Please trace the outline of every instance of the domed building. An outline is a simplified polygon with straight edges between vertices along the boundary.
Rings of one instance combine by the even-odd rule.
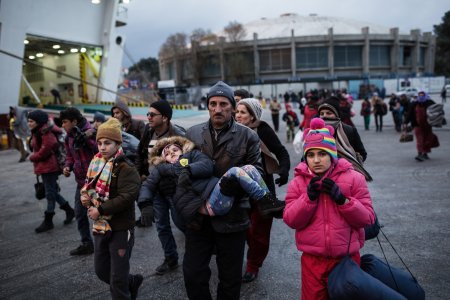
[[[412,30],[408,33],[401,32],[398,28],[390,28],[362,21],[356,21],[344,18],[319,16],[315,14],[305,16],[289,13],[276,18],[263,18],[243,25],[243,30],[232,35],[223,32],[217,33],[218,38],[192,42],[188,47],[174,51],[160,51],[159,57],[161,80],[175,80],[177,85],[208,85],[220,80],[233,84],[304,82],[327,82],[377,78],[382,79],[404,77],[414,77],[420,75],[430,75],[434,72],[435,36],[430,32],[422,33],[418,30]]]

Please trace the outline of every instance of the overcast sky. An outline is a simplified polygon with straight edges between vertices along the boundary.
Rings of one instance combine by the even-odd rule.
[[[243,24],[262,18],[275,18],[284,13],[295,13],[306,16],[314,12],[320,16],[328,16],[341,17],[383,25],[390,28],[399,27],[401,31],[408,31],[412,29],[419,29],[423,32],[433,31],[433,25],[440,24],[445,13],[450,10],[450,1],[446,0],[315,0],[184,0],[132,0],[128,7],[128,23],[122,30],[125,36],[125,46],[133,61],[137,62],[142,58],[153,57],[157,58],[159,49],[169,35],[179,32],[189,34],[196,28],[210,29],[213,33],[220,31],[231,21],[236,21]],[[125,56],[124,65],[129,66],[134,64]]]

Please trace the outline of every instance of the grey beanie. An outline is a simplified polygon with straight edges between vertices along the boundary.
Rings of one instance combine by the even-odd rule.
[[[249,113],[255,117],[257,119],[255,120],[260,120],[262,115],[262,107],[259,101],[260,100],[258,100],[254,98],[246,98],[239,101],[238,105],[242,104],[246,106],[249,111]]]
[[[106,121],[106,116],[102,113],[98,111],[97,110],[94,114],[93,120],[96,121],[103,123]]]
[[[228,99],[233,107],[234,109],[236,106],[236,102],[234,98],[234,93],[231,87],[225,83],[221,81],[218,81],[215,85],[211,87],[208,93],[207,98],[207,105],[209,105],[209,101],[211,97],[218,96],[224,97]]]

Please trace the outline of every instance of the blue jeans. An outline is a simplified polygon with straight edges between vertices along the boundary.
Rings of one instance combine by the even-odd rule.
[[[158,194],[154,199],[153,205],[156,228],[158,233],[158,236],[163,248],[165,257],[173,259],[178,259],[177,246],[171,229],[170,218],[170,214],[174,223],[182,232],[185,232],[185,226],[182,222],[180,218],[174,208],[172,202]]]
[[[87,208],[82,205],[80,197],[80,189],[82,188],[77,185],[74,202],[75,218],[76,216],[77,226],[78,230],[81,237],[81,241],[84,245],[85,244],[87,243],[92,244],[93,242],[90,230],[90,225],[89,220],[87,216]]]
[[[58,189],[57,180],[59,175],[60,174],[56,172],[54,173],[49,173],[41,174],[45,189],[45,194],[47,201],[47,208],[46,212],[49,213],[53,213],[55,209],[56,203],[56,202],[61,206],[68,202],[59,194]]]
[[[269,190],[261,175],[253,165],[246,165],[242,167],[232,167],[226,172],[215,186],[215,187],[211,193],[207,204],[208,210],[212,210],[215,215],[223,215],[229,212],[235,199],[231,196],[225,196],[220,191],[220,181],[225,177],[235,177],[238,181],[242,189],[248,194],[251,199],[258,200],[260,199],[269,192]]]

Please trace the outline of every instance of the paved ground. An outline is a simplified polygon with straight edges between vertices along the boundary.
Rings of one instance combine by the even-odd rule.
[[[390,115],[384,118],[386,125],[382,133],[363,130],[361,117],[356,116],[354,120],[368,152],[366,167],[376,180],[369,185],[376,211],[388,237],[425,290],[428,299],[450,299],[450,294],[450,175],[450,126],[435,130],[442,145],[431,153],[429,161],[419,163],[414,160],[416,152],[414,143],[398,143],[399,134],[392,128],[392,119]],[[58,209],[55,218],[55,229],[50,232],[37,235],[33,230],[41,222],[46,201],[37,201],[33,195],[34,178],[31,163],[17,163],[19,155],[16,151],[0,151],[0,187],[1,191],[0,214],[0,299],[109,299],[108,286],[97,279],[93,269],[93,257],[69,257],[68,252],[78,245],[79,239],[75,222],[67,226],[61,225],[65,215]],[[242,286],[241,299],[299,299],[300,279],[299,253],[295,248],[293,231],[278,219],[273,226],[270,253],[256,281]],[[132,273],[142,273],[145,279],[139,295],[139,299],[186,299],[181,268],[170,274],[163,276],[154,275],[154,269],[164,260],[155,228],[136,229],[136,241],[131,262]],[[62,195],[73,204],[74,182],[73,177],[60,179]],[[198,116],[175,121],[187,127],[207,119],[206,112]],[[372,240],[367,243],[362,252],[382,256],[377,242]],[[393,251],[389,249],[386,242],[381,242],[394,266],[401,266]],[[184,247],[184,237],[180,231],[174,231],[181,255]],[[301,159],[293,150],[292,145],[287,145],[293,167]],[[286,191],[284,186],[277,191],[282,198]],[[213,278],[217,276],[214,262],[212,262]],[[450,122],[450,104],[445,108]],[[212,279],[211,290],[215,290],[216,279]],[[284,126],[279,135],[284,142]],[[360,103],[356,102],[354,109],[358,112]],[[266,111],[263,118],[267,120],[270,114]]]

